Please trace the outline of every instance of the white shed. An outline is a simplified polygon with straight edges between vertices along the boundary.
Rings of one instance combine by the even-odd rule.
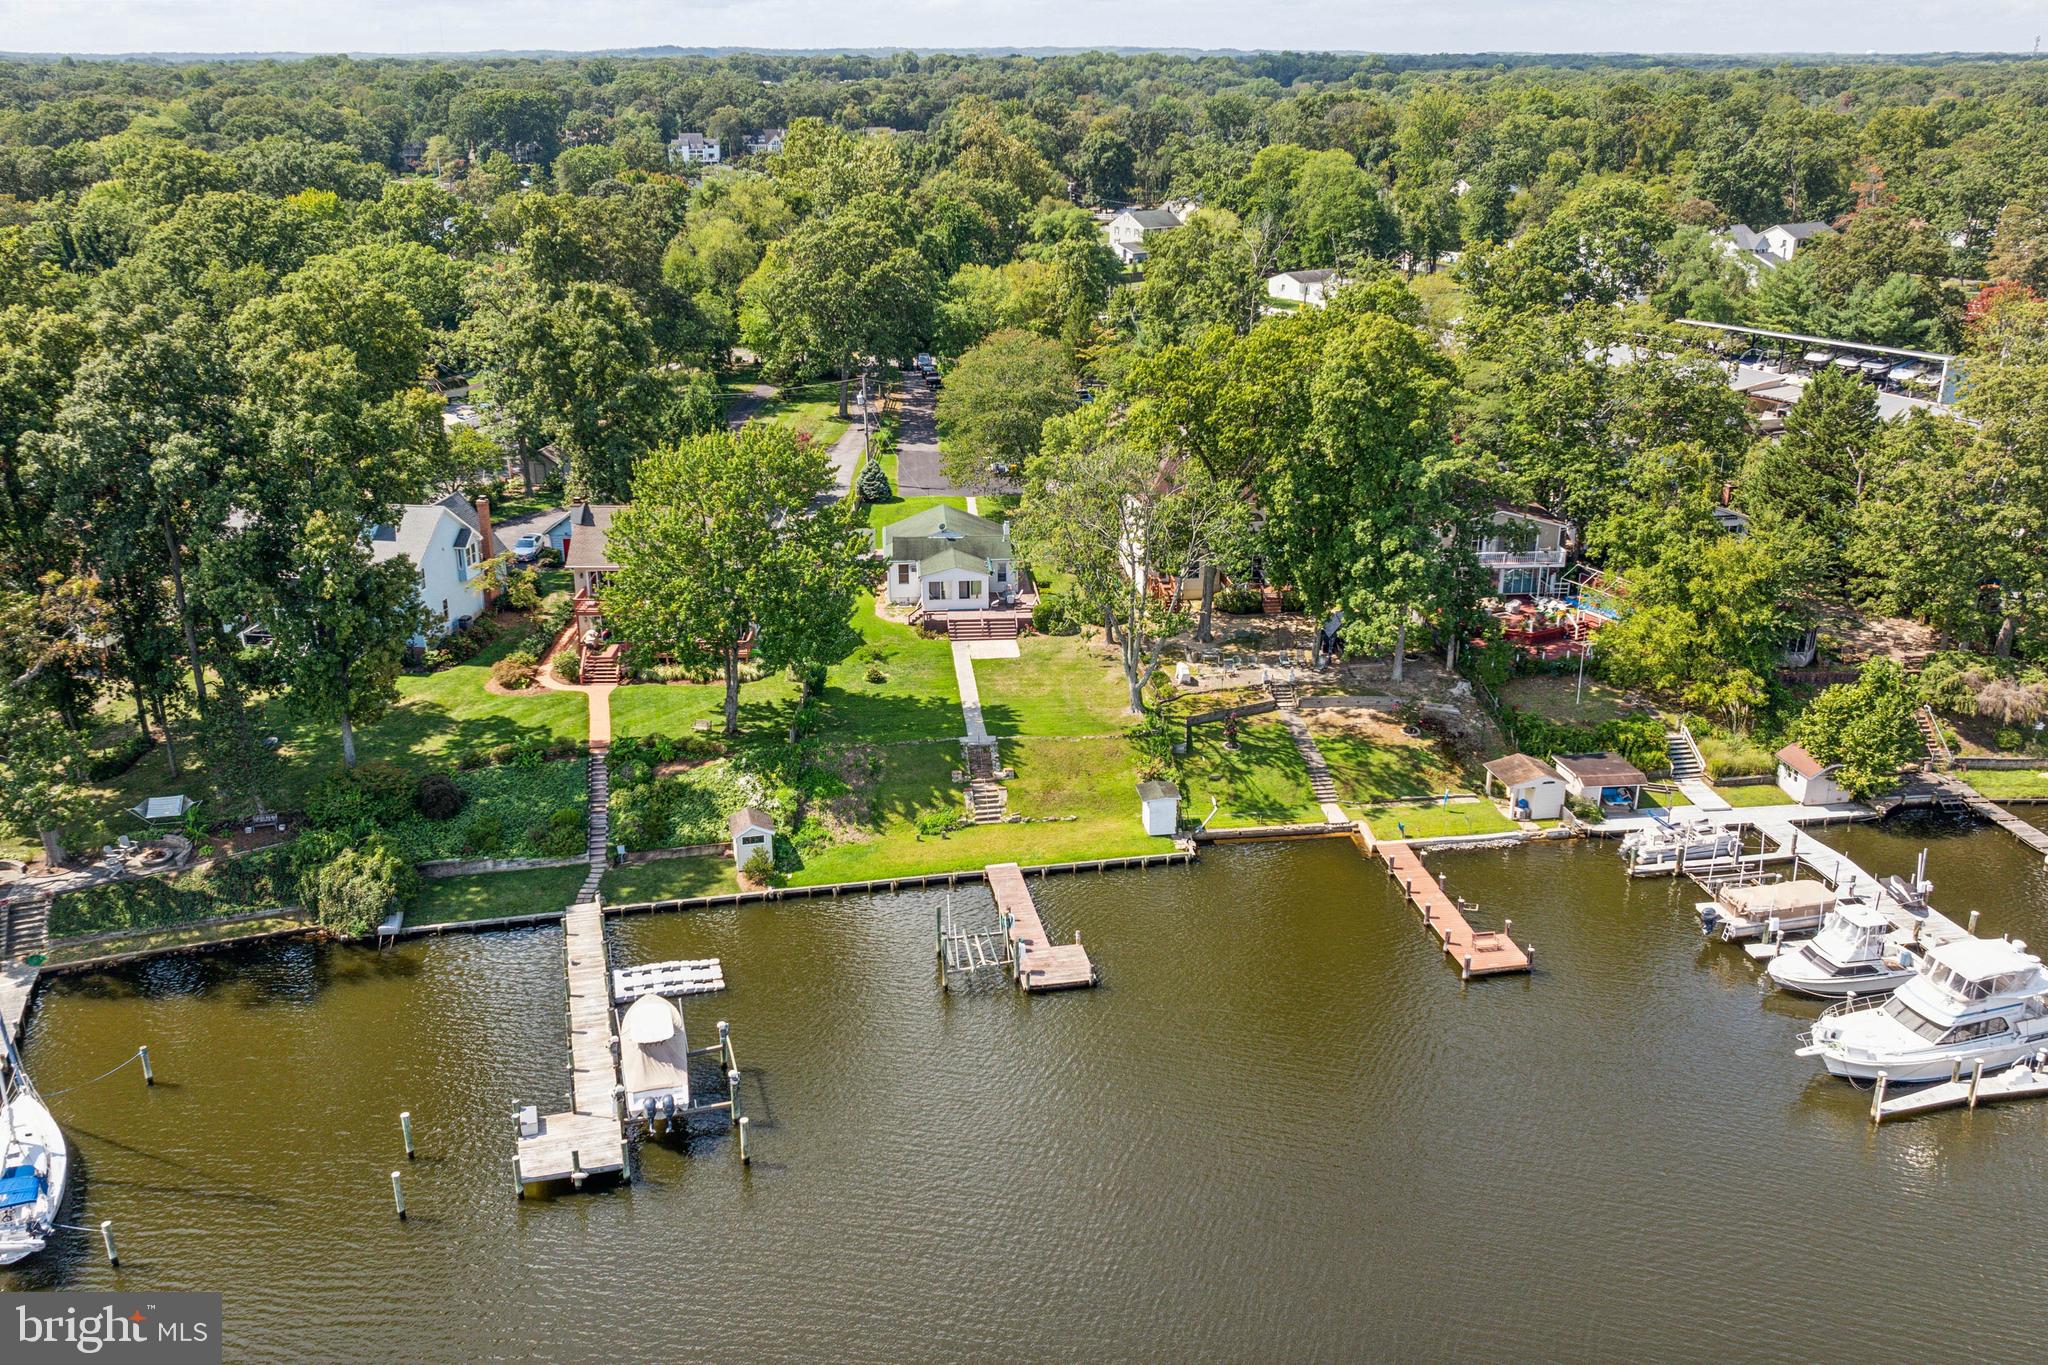
[[[757,808],[747,807],[734,812],[729,819],[732,853],[736,866],[744,870],[748,861],[758,853],[767,852],[772,858],[774,831],[772,817]]]
[[[1180,794],[1173,783],[1155,780],[1138,783],[1137,790],[1141,803],[1141,816],[1145,834],[1155,836],[1173,836],[1177,831]]]
[[[1567,794],[1564,780],[1553,770],[1529,755],[1516,753],[1485,763],[1489,793],[1496,782],[1503,792],[1510,811],[1518,819],[1547,820],[1560,818]]]
[[[1806,806],[1822,806],[1848,802],[1853,799],[1836,778],[1840,765],[1824,765],[1799,744],[1793,742],[1777,752],[1777,784],[1795,804]]]

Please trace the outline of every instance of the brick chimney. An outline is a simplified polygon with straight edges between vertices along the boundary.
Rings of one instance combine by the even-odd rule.
[[[488,560],[496,553],[488,498],[480,496],[475,499],[474,505],[479,531],[479,560]],[[482,586],[481,599],[487,607],[496,598],[495,574]]]

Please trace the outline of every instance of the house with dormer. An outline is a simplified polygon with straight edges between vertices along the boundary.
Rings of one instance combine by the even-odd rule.
[[[881,554],[886,561],[886,599],[893,604],[920,607],[927,612],[981,610],[1015,595],[1019,587],[1009,526],[950,506],[935,506],[887,526],[880,532]]]
[[[451,494],[437,502],[404,506],[396,523],[373,525],[368,538],[373,561],[405,558],[419,571],[419,600],[433,621],[428,632],[414,637],[412,644],[423,648],[432,637],[464,625],[482,614],[495,587],[482,563],[495,555],[488,501],[479,497],[473,505],[459,494]]]

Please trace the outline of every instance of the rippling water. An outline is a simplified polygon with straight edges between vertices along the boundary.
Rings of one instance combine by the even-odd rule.
[[[288,945],[61,981],[46,990],[28,1025],[27,1056],[46,1093],[84,1081],[147,1041],[161,1082],[147,1091],[133,1069],[53,1100],[81,1157],[71,1219],[114,1218],[125,1259],[116,1273],[83,1234],[0,1284],[224,1289],[232,1359],[754,1356],[889,1360],[973,1357],[1314,1358],[1832,1356],[1861,1352],[2037,1356],[2031,1310],[2048,1282],[2028,1229],[2041,1213],[2048,1104],[1956,1114],[1870,1131],[1865,1095],[1790,1054],[1814,1007],[1763,996],[1746,957],[1698,935],[1689,884],[1626,881],[1611,847],[1565,843],[1437,857],[1454,889],[1537,945],[1537,974],[1462,986],[1373,864],[1334,841],[1212,850],[1197,867],[1034,882],[1053,931],[1081,930],[1106,979],[1097,991],[1027,999],[996,983],[941,997],[932,970],[933,895],[812,901],[614,922],[615,961],[720,956],[732,990],[685,1004],[700,1041],[731,1019],[757,1159],[743,1172],[723,1131],[643,1147],[638,1182],[596,1194],[516,1201],[511,1182],[511,1109],[566,1097],[559,932],[538,930],[413,942],[389,952]],[[2048,943],[2048,877],[2004,834],[1927,822],[1828,833],[1874,872],[1906,871],[1924,844],[1943,910]],[[411,1221],[392,1217],[387,1173],[405,1168]],[[412,1110],[421,1159],[403,1162],[395,1117]]]

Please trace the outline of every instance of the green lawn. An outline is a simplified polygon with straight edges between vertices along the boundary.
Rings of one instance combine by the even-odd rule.
[[[1716,786],[1712,790],[1732,807],[1747,808],[1787,804],[1790,799],[1774,782],[1765,784],[1737,786]]]
[[[405,917],[406,925],[459,922],[544,913],[568,909],[587,875],[588,866],[579,864],[572,866],[427,879]]]
[[[602,879],[602,894],[607,904],[625,904],[731,893],[739,890],[734,867],[729,859],[707,856],[659,860],[609,869]]]
[[[2044,760],[2042,767],[2014,769],[1959,769],[1957,775],[1983,795],[1994,800],[2018,798],[2048,798],[2048,760]]]
[[[786,387],[755,411],[754,422],[786,427],[800,434],[807,434],[817,443],[830,447],[851,424],[838,416],[838,381],[827,380],[809,384]],[[849,391],[849,409],[857,423],[856,391]]]
[[[614,738],[642,737],[656,733],[677,737],[690,735],[697,720],[708,720],[714,736],[722,731],[725,690],[723,683],[643,683],[618,687],[609,699]],[[786,725],[796,693],[795,681],[785,671],[740,686],[739,721],[743,731],[770,730]]]
[[[1427,797],[1451,789],[1465,789],[1464,779],[1427,744],[1380,744],[1357,734],[1313,725],[1312,730],[1339,791],[1341,804],[1371,805],[1406,798]]]
[[[1378,806],[1364,813],[1369,826],[1376,839],[1401,838],[1412,839],[1511,832],[1519,827],[1500,813],[1490,800],[1468,800],[1443,806],[1435,802],[1413,802]]]
[[[910,627],[880,618],[871,601],[860,604],[853,623],[865,642],[846,660],[828,670],[820,735],[826,743],[895,743],[910,740],[957,738],[965,731],[949,643],[944,637],[927,637]]]
[[[1117,735],[1127,729],[1135,719],[1128,712],[1128,688],[1116,657],[1092,647],[1082,636],[1033,636],[1020,640],[1018,659],[975,660],[974,667],[986,725],[993,736]]]
[[[1306,768],[1285,726],[1271,719],[1252,719],[1240,725],[1237,750],[1227,749],[1220,724],[1197,727],[1193,750],[1183,758],[1180,771],[1183,816],[1198,822],[1206,820],[1213,829],[1320,821],[1323,815],[1310,789]],[[1215,818],[1209,819],[1211,798],[1217,802]]]
[[[1620,692],[1590,677],[1585,680],[1583,696],[1579,696],[1577,675],[1539,675],[1510,679],[1501,690],[1501,699],[1505,705],[1561,722],[1590,726],[1622,716],[1626,709],[1625,699]]]

